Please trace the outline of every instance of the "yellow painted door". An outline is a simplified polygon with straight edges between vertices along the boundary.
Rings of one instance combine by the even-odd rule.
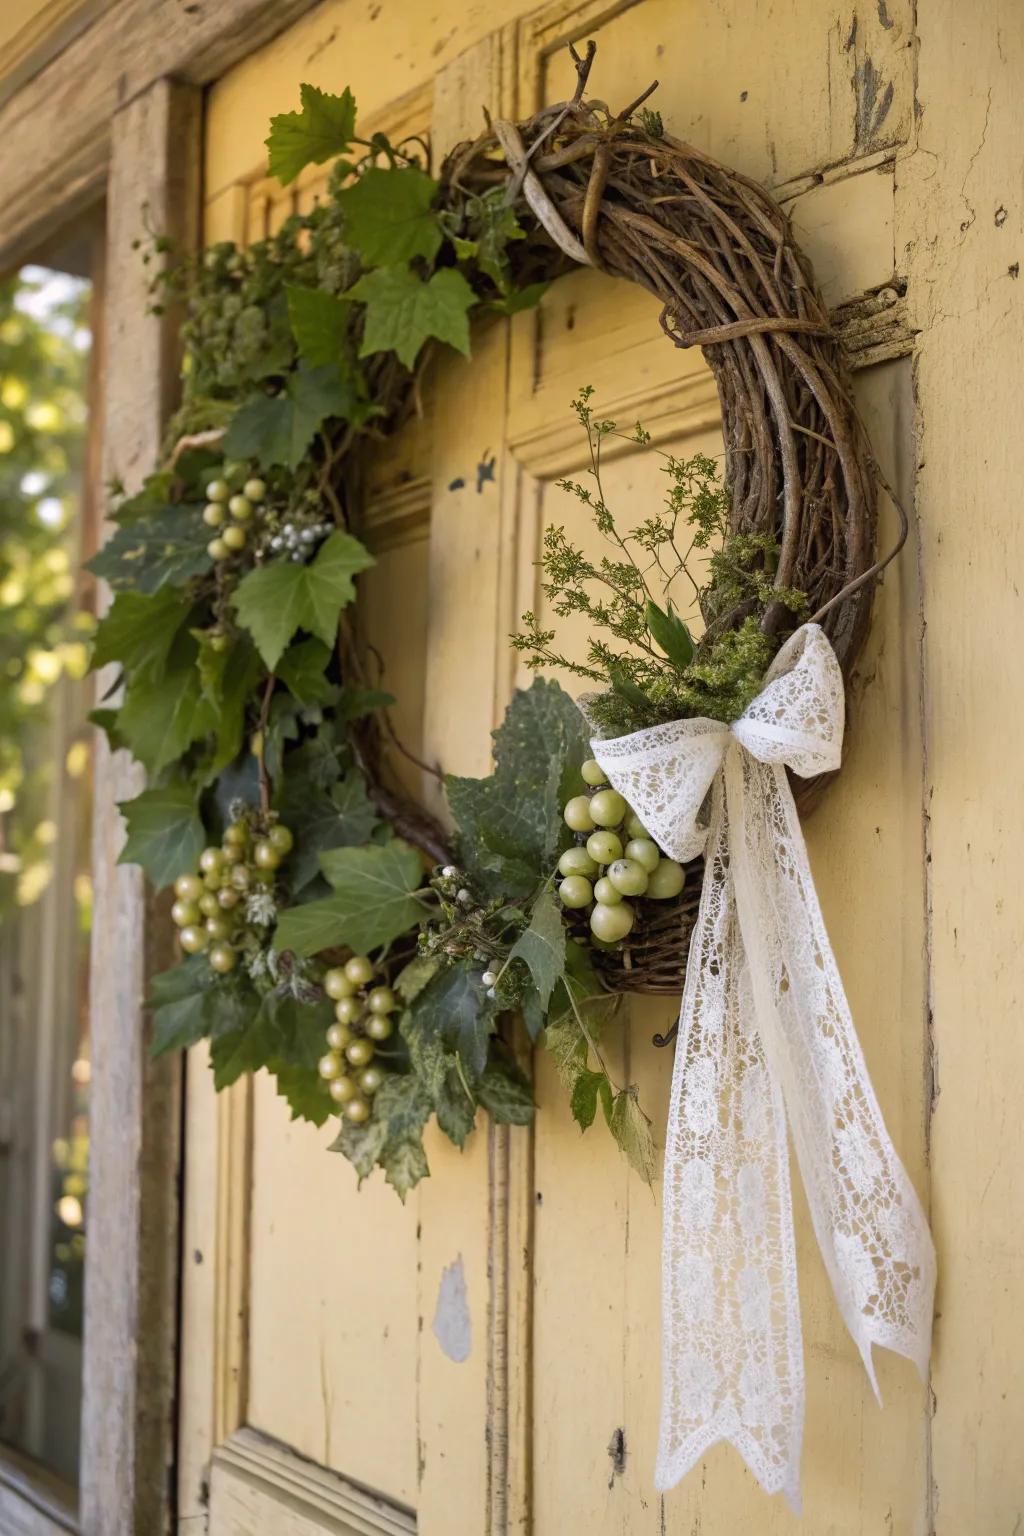
[[[478,1128],[463,1154],[430,1135],[431,1175],[403,1206],[376,1180],[357,1191],[352,1169],[324,1151],[332,1133],[293,1124],[264,1074],[215,1100],[199,1050],[189,1064],[180,1478],[181,1532],[208,1513],[211,1536],[418,1530],[428,1536],[586,1536],[797,1531],[781,1500],[766,1500],[731,1451],[720,1449],[664,1500],[652,1491],[659,1388],[660,1201],[629,1172],[600,1125],[581,1138],[544,1055],[535,1062],[539,1114],[534,1132]],[[485,104],[495,115],[523,116],[572,88],[565,43],[593,35],[599,46],[594,93],[620,104],[658,75],[665,125],[780,190],[836,304],[890,281],[893,267],[893,156],[861,134],[858,98],[826,104],[843,36],[812,52],[823,33],[813,0],[804,0],[751,37],[742,28],[743,6],[662,0],[529,3],[438,0],[432,7],[332,0],[212,88],[206,128],[206,238],[255,239],[317,194],[315,176],[287,194],[264,177],[262,143],[270,113],[293,109],[300,81],[355,91],[363,125],[430,135],[436,155],[478,129]],[[569,408],[578,386],[593,383],[601,413],[652,431],[651,449],[620,443],[608,462],[606,496],[627,523],[657,510],[662,480],[657,452],[720,451],[718,398],[699,354],[670,347],[649,296],[590,272],[555,284],[538,311],[480,328],[471,361],[442,359],[425,390],[424,413],[374,460],[369,478],[370,539],[379,562],[361,588],[407,744],[456,773],[486,772],[490,733],[519,677],[506,637],[523,609],[539,606],[536,563],[544,524],[575,516],[558,480],[583,468],[584,447]],[[924,1157],[922,1041],[906,1025],[925,1011],[917,667],[901,643],[900,614],[916,603],[914,565],[904,562],[882,592],[854,706],[845,772],[807,832],[819,891],[887,1121],[918,1185]],[[797,1214],[808,1381],[804,1530],[819,1536],[905,1536],[926,1529],[926,1403],[909,1366],[880,1362],[887,1411],[880,1415],[831,1297],[803,1208]],[[658,1136],[664,1124],[672,1059],[650,1039],[672,1020],[668,1001],[636,999],[609,1049],[620,1076],[638,1082]],[[908,362],[866,368],[858,389],[877,451],[892,478],[905,478],[910,426]],[[909,123],[908,3],[889,3],[856,43],[896,86],[888,119],[897,137]],[[799,73],[801,86],[765,135],[765,106]],[[406,767],[409,783],[429,801],[436,791]]]

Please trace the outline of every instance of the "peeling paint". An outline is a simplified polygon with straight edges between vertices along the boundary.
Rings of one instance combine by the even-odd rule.
[[[468,1305],[463,1259],[460,1253],[454,1262],[446,1267],[442,1274],[432,1328],[443,1353],[454,1362],[463,1363],[469,1358],[471,1350],[471,1320]]]
[[[869,55],[854,71],[853,81],[856,98],[855,136],[857,147],[862,150],[870,146],[877,136],[891,108],[894,97],[894,83],[890,80],[884,87],[882,74]]]

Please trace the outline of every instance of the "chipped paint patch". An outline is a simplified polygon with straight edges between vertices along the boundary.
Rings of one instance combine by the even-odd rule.
[[[445,1268],[442,1274],[432,1328],[443,1353],[455,1363],[464,1363],[471,1353],[471,1324],[466,1287],[463,1260],[460,1253],[453,1263]]]

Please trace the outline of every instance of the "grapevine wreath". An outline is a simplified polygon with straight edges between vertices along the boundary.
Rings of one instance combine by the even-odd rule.
[[[513,1049],[514,1020],[553,1052],[582,1128],[602,1114],[635,1167],[650,1177],[652,1139],[634,1087],[608,1075],[600,1045],[622,991],[679,992],[701,884],[701,862],[668,860],[595,759],[589,741],[693,716],[732,722],[755,697],[782,642],[805,620],[818,622],[848,677],[867,632],[874,582],[876,468],[854,408],[840,343],[785,213],[754,183],[668,135],[644,96],[618,113],[585,95],[594,46],[587,45],[574,97],[517,126],[496,121],[431,174],[425,144],[358,137],[354,98],[303,86],[301,111],[274,118],[268,141],[271,173],[289,183],[310,163],[332,162],[327,196],[256,245],[216,244],[192,260],[153,240],[155,304],[183,307],[184,393],[162,464],[133,496],[117,495],[112,537],[90,565],[114,596],[96,631],[93,667],[111,667],[112,686],[93,719],[147,769],[149,787],[122,807],[128,831],[122,860],[140,863],[156,888],[172,887],[182,959],[154,979],[150,998],[157,1053],[208,1040],[217,1088],[265,1066],[295,1115],[319,1125],[340,1114],[337,1146],[365,1177],[377,1164],[402,1197],[428,1170],[421,1134],[430,1117],[461,1147],[482,1107],[496,1122],[529,1123],[533,1093]],[[624,532],[601,492],[601,443],[620,428],[598,416],[585,389],[573,404],[591,450],[590,474],[566,487],[608,540],[608,557],[593,564],[561,527],[546,532],[542,582],[554,614],[586,613],[592,630],[583,707],[543,678],[515,695],[494,738],[494,770],[487,779],[445,778],[451,832],[407,799],[388,770],[391,696],[361,629],[356,580],[374,561],[361,541],[360,454],[415,411],[432,356],[447,346],[468,355],[472,320],[537,304],[547,284],[579,263],[644,286],[662,301],[661,327],[677,347],[701,346],[720,387],[725,474],[708,458],[666,459],[666,506]],[[569,664],[533,613],[513,641],[533,666]],[[698,587],[702,632],[696,638],[665,592],[681,571]],[[685,565],[690,550],[707,551],[698,581]]]

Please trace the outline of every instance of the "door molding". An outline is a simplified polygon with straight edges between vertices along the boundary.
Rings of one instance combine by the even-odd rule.
[[[276,1441],[252,1429],[242,1427],[214,1452],[211,1468],[210,1515],[217,1531],[225,1536],[271,1536],[279,1530],[283,1509],[288,1511],[288,1530],[296,1536],[308,1536],[320,1536],[329,1531],[334,1536],[413,1536],[418,1527],[414,1513],[304,1459]]]

